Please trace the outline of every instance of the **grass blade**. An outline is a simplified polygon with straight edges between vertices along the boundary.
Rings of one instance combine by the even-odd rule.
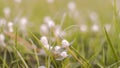
[[[114,55],[116,61],[118,61],[118,57],[114,47],[110,39],[110,37],[109,37],[107,32],[105,28],[104,29],[105,35],[109,45]]]

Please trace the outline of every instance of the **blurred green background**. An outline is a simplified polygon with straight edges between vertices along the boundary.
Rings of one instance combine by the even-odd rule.
[[[0,0],[0,18],[3,17],[4,17],[3,10],[6,7],[10,7],[11,11],[11,15],[9,20],[11,20],[12,21],[15,16],[20,15],[21,17],[24,16],[28,18],[30,22],[34,23],[35,27],[33,27],[36,31],[40,30],[38,29],[40,24],[43,23],[43,18],[46,16],[51,16],[54,20],[56,23],[60,23],[63,13],[67,13],[69,12],[68,7],[68,3],[71,2],[75,2],[77,11],[80,13],[80,17],[77,19],[83,19],[87,22],[89,22],[88,16],[89,18],[89,12],[96,12],[98,15],[100,22],[101,23],[111,23],[113,19],[113,11],[112,4],[110,0],[54,0],[54,2],[52,3],[48,3],[47,0],[22,0],[22,3],[18,4],[15,4],[13,0]],[[68,14],[67,16],[64,23],[65,23],[67,24],[63,26],[66,26],[77,23],[75,19],[71,18]],[[83,21],[79,21],[80,24]]]

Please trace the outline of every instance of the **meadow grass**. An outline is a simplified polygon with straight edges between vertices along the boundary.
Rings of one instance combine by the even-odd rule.
[[[119,25],[120,19],[119,21],[120,16],[119,7],[120,1],[118,0],[65,0],[0,0],[0,68],[119,68],[120,66],[120,62],[119,58],[120,54],[120,45],[119,47],[120,41],[120,29]]]

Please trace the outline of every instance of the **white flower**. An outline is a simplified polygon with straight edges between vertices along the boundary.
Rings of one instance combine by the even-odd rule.
[[[54,21],[50,20],[47,22],[48,27],[51,28],[55,26],[55,25]]]
[[[53,48],[53,47],[48,44],[43,46],[47,49],[50,50]]]
[[[53,47],[48,44],[48,40],[46,36],[42,36],[40,40],[42,44],[43,44],[46,49],[50,49],[50,51]]]
[[[50,4],[55,2],[53,1],[55,0],[47,0],[47,3],[51,3]]]
[[[20,23],[21,26],[25,26],[26,25],[28,21],[26,17],[22,17],[24,18],[21,18]]]
[[[66,58],[68,55],[66,51],[64,51],[60,53],[60,56],[64,58]]]
[[[26,33],[26,25],[28,22],[27,18],[26,17],[22,17],[20,20],[19,26],[21,31],[24,33]]]
[[[45,24],[46,23],[51,20],[51,17],[49,16],[45,16],[44,19]]]
[[[19,3],[21,3],[22,0],[14,0],[14,2]]]
[[[99,23],[98,20],[98,16],[96,12],[91,12],[89,16],[92,22],[95,23]]]
[[[44,18],[44,22],[46,23],[49,28],[51,28],[55,26],[55,22],[50,18],[52,17],[46,16]]]
[[[87,25],[83,24],[80,26],[80,30],[83,32],[86,32],[88,28],[87,29]]]
[[[62,47],[65,48],[70,46],[70,44],[67,40],[63,39],[65,40],[62,40]]]
[[[46,68],[46,66],[40,66],[37,68]]]
[[[95,23],[92,27],[92,31],[96,32],[99,31],[99,26],[96,24]]]
[[[0,20],[0,27],[3,26],[5,26],[6,22],[7,21],[3,18],[1,19]]]
[[[42,36],[40,40],[43,45],[48,45],[48,40],[46,36]]]
[[[55,51],[58,51],[62,48],[60,46],[56,46],[54,47]]]
[[[13,32],[13,23],[12,22],[8,22],[8,28],[9,32]]]
[[[6,17],[9,17],[11,12],[10,8],[9,7],[5,7],[3,10],[4,13]]]
[[[74,11],[76,9],[76,5],[75,2],[69,2],[68,4],[68,8],[70,11]]]
[[[66,51],[62,51],[64,52],[59,53],[59,57],[56,58],[56,60],[62,60],[67,57],[68,57],[68,55]]]
[[[48,34],[49,31],[46,24],[42,24],[40,27],[40,32],[43,34]]]

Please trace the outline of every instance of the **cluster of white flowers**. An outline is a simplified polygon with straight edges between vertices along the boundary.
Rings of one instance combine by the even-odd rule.
[[[71,45],[70,44],[66,39],[63,39],[63,37],[67,34],[62,30],[60,25],[56,25],[52,18],[49,16],[45,16],[43,20],[44,20],[44,23],[40,25],[40,33],[43,35],[40,39],[40,40],[44,47],[48,50],[50,50],[50,52],[53,52],[51,53],[58,56],[54,58],[56,58],[56,60],[62,60],[68,56],[67,52],[67,48]],[[60,42],[60,40],[61,40],[61,44],[59,43],[58,43],[54,45],[50,44],[51,43],[56,42]],[[43,55],[46,55],[44,50],[43,50],[39,52],[44,52],[39,54]],[[50,33],[51,31],[52,33],[50,34],[54,34],[50,36],[51,37],[48,37]],[[58,40],[59,38],[59,41],[56,40]],[[48,39],[49,38],[49,41]],[[62,38],[62,41],[61,39]],[[54,41],[51,41],[52,40]]]
[[[68,57],[67,51],[66,47],[67,49],[70,45],[70,44],[67,40],[63,39],[61,43],[61,46],[55,46],[54,49],[54,53],[60,56],[55,59],[57,60],[62,60],[67,57]]]
[[[45,16],[44,19],[44,24],[41,24],[40,26],[40,30],[41,34],[46,35],[47,35],[50,29],[54,28],[55,24],[53,20],[48,16]]]
[[[49,28],[53,28],[55,26],[55,22],[50,18],[52,17],[46,16],[44,18],[44,23],[46,23]]]
[[[40,33],[43,35],[48,35],[49,33],[49,32],[53,31],[53,32],[56,37],[65,36],[65,32],[61,30],[61,27],[60,26],[55,24],[55,22],[50,18],[52,17],[46,16],[44,18],[44,23],[40,25]]]
[[[1,28],[0,37],[0,45],[6,46],[5,45],[7,44],[5,40],[7,35],[7,37],[10,37],[10,40],[9,41],[11,45],[11,41],[13,42],[14,39],[11,39],[11,37],[15,36],[14,35],[14,31],[15,33],[14,28],[17,26],[19,26],[17,31],[21,30],[20,31],[20,32],[22,35],[26,35],[24,34],[27,33],[26,28],[27,30],[26,26],[27,28],[28,19],[25,17],[21,17],[20,13],[21,15],[21,13],[18,12],[16,16],[12,15],[12,13],[13,9],[12,11],[10,6],[5,6],[7,7],[4,7],[2,11],[3,11],[4,17],[0,17],[0,30]],[[13,0],[13,3],[16,4],[16,5],[21,3],[23,1],[21,0]],[[15,43],[12,43],[13,44]]]
[[[67,40],[63,39],[61,43],[61,47],[60,45],[55,46],[51,46],[48,42],[48,40],[46,36],[42,36],[40,40],[43,45],[46,49],[51,51],[53,54],[57,54],[59,57],[55,59],[58,60],[62,60],[68,56],[66,48],[67,48],[71,45],[70,44]],[[40,54],[44,55],[46,54],[42,53]],[[39,52],[43,52],[45,51],[41,51]]]
[[[47,37],[43,36],[43,38],[42,36],[40,40],[41,42],[44,46],[46,49],[50,49],[51,51],[52,47],[52,46],[49,45]]]
[[[71,1],[67,3],[69,4],[67,6],[69,13],[70,17],[75,18],[73,19],[77,19],[81,16],[79,16],[79,11],[77,10],[75,1]]]
[[[14,24],[16,26],[15,22],[16,23],[17,21],[19,28],[19,30],[23,33],[27,32],[26,31],[26,26],[28,22],[27,18],[25,17],[20,18],[19,19],[20,15],[15,15],[17,16],[13,17],[15,19],[11,20],[13,18],[9,18],[13,15],[12,14],[11,10],[12,12],[11,7],[7,6],[3,8],[3,12],[5,17],[0,19],[0,28],[2,26],[3,27],[4,26],[6,31],[13,32],[14,32],[14,28],[13,30]],[[14,4],[18,5],[19,4],[23,1],[21,0],[13,0]],[[18,14],[21,14],[21,12],[19,13],[18,11]],[[6,29],[7,27],[7,31]],[[18,8],[18,7],[17,6],[17,8]]]
[[[55,24],[55,23],[50,16],[45,16],[44,19],[44,24],[40,25],[40,31],[42,34],[43,35],[40,39],[41,42],[47,50],[51,50],[49,51],[53,53],[52,54],[59,56],[55,58],[57,59],[55,60],[62,60],[68,56],[67,52],[67,48],[71,45],[70,44],[67,40],[64,39],[60,42],[62,43],[55,46],[52,46],[52,44],[49,44],[49,43],[47,36],[49,36],[48,33],[49,35],[51,31],[53,33],[52,37],[53,38],[49,37],[49,40],[53,40],[55,41],[50,41],[50,42],[54,42],[58,39],[61,38],[62,35],[62,39],[65,35],[65,34],[64,30],[63,32],[60,26]],[[45,53],[42,49],[41,53],[42,52],[44,52],[39,54],[45,55]]]

